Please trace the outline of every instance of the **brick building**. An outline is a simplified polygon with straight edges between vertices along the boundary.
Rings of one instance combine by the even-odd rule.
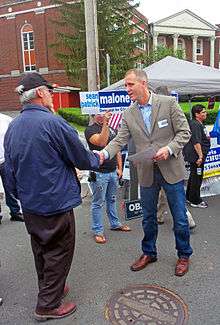
[[[20,107],[17,94],[14,91],[19,79],[24,72],[32,71],[36,71],[43,75],[50,82],[59,84],[61,86],[69,86],[80,87],[80,85],[74,85],[68,80],[63,67],[55,58],[53,50],[49,45],[55,41],[56,31],[57,26],[51,22],[51,18],[54,19],[60,15],[56,5],[51,4],[51,0],[30,1],[32,0],[0,0],[0,91],[0,111],[9,110],[14,110]],[[135,20],[140,19],[144,21],[139,28],[147,33],[148,27],[147,19],[137,11],[135,10],[134,16]]]
[[[44,75],[46,79],[53,83],[57,83],[62,86],[71,85],[61,64],[55,59],[53,50],[47,45],[54,41],[56,32],[54,24],[51,21],[51,17],[55,18],[58,14],[56,6],[50,4],[48,0],[34,1],[5,0],[0,2],[0,91],[0,111],[7,110],[14,110],[19,108],[18,97],[14,90],[22,73],[30,71],[36,71]]]
[[[218,68],[220,68],[220,25],[213,25],[187,9],[150,24],[150,28],[152,37],[152,45],[155,49],[158,45],[162,45],[176,49],[183,49],[185,53],[185,59],[196,63]]]
[[[59,12],[56,5],[51,4],[50,0],[33,1],[31,0],[0,0],[0,111],[19,109],[19,103],[17,94],[14,91],[19,79],[23,73],[31,71],[36,71],[44,75],[45,78],[52,83],[56,83],[61,86],[65,86],[80,87],[80,85],[72,84],[68,79],[61,63],[56,60],[53,49],[48,45],[55,41],[56,36],[57,26],[50,21],[59,17]],[[160,44],[165,46],[184,49],[186,59],[193,62],[220,68],[220,25],[213,25],[188,10],[184,10],[180,12],[149,25],[146,17],[135,10],[133,20],[135,23],[141,20],[140,28],[146,36],[146,42],[136,50],[141,51],[148,51],[152,47],[156,48]],[[137,66],[141,66],[141,62],[137,62]]]

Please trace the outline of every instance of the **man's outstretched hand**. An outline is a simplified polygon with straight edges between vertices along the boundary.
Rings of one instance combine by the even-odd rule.
[[[94,153],[98,155],[99,155],[99,162],[101,166],[104,162],[105,158],[105,157],[104,153],[101,151],[93,150]]]

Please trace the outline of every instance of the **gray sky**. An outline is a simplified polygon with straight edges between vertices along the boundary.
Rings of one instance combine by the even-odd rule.
[[[220,24],[220,0],[210,0],[206,1],[196,0],[150,0],[152,1],[146,0],[139,0],[140,6],[138,10],[148,18],[149,22],[154,22],[163,18],[165,18],[182,10],[188,9],[207,21],[212,24]]]

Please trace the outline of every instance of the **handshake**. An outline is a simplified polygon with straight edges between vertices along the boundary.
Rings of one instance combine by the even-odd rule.
[[[93,150],[93,154],[94,153],[98,155],[99,155],[99,162],[101,166],[107,158],[105,155],[105,152],[104,154],[103,150],[99,151],[95,150]],[[106,155],[107,154],[109,153],[106,151]]]

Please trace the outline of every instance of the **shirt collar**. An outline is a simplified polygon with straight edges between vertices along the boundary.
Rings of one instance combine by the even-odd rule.
[[[26,104],[22,107],[21,112],[22,113],[23,111],[32,110],[37,110],[44,111],[50,113],[50,110],[49,109],[45,107],[40,105],[34,104],[28,103],[30,104]]]
[[[149,92],[150,95],[147,103],[143,105],[138,104],[138,105],[140,109],[144,109],[146,107],[152,106],[152,92]]]

